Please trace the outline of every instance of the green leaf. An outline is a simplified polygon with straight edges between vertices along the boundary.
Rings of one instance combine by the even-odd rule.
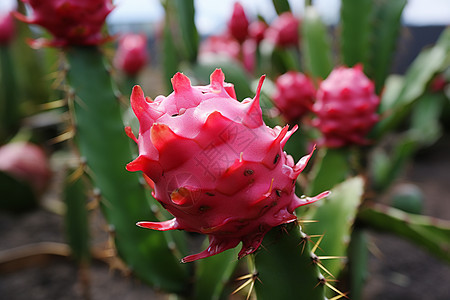
[[[176,72],[178,72],[178,69],[180,61],[175,44],[173,40],[173,35],[171,31],[169,19],[170,17],[167,13],[166,9],[166,14],[165,25],[163,33],[163,69],[165,86],[168,93],[172,92],[172,88],[171,79]]]
[[[393,182],[401,172],[405,164],[417,149],[419,143],[412,135],[404,134],[397,142],[394,146],[392,152],[388,155],[383,149],[377,149],[374,153],[370,166],[372,170],[374,189],[381,192],[387,189]]]
[[[65,222],[65,228],[66,236],[72,252],[72,256],[76,259],[78,263],[87,263],[90,259],[90,255],[88,215],[86,204],[87,204],[87,189],[85,185],[88,182],[83,182],[83,178],[80,178],[66,182],[64,189],[64,201],[66,205]]]
[[[302,35],[301,44],[305,67],[305,71],[315,78],[326,78],[333,68],[332,61],[332,53],[330,43],[330,39],[325,25],[321,20],[319,15],[313,6],[309,6],[305,8],[305,12],[301,27],[302,27]]]
[[[195,9],[193,0],[175,0],[174,4],[176,8],[177,18],[180,34],[184,43],[184,47],[186,54],[186,58],[190,63],[194,63],[197,58],[199,39],[199,37],[195,23]]]
[[[291,11],[291,9],[288,0],[272,0],[273,4],[277,14],[279,15],[283,13],[283,12],[287,12]]]
[[[330,148],[322,148],[318,150],[317,157],[314,161],[314,165],[310,175],[312,179],[311,179],[307,193],[309,195],[315,195],[327,190],[332,189],[335,185],[344,181],[350,174],[350,154],[347,148],[334,149]]]
[[[134,157],[131,152],[130,139],[125,135],[121,109],[116,90],[101,52],[95,47],[73,47],[66,50],[67,57],[70,67],[67,73],[67,81],[71,88],[74,98],[71,107],[76,130],[76,140],[81,156],[85,158],[90,177],[101,196],[101,207],[111,227],[117,250],[119,255],[136,275],[146,282],[170,292],[183,293],[187,290],[188,266],[180,264],[169,248],[164,233],[138,228],[136,222],[144,220],[156,220],[147,200],[145,192],[140,183],[140,174],[126,171],[125,167]]]
[[[405,238],[440,258],[450,263],[450,222],[447,220],[442,220],[426,216],[409,214],[400,210],[379,204],[373,204],[362,209],[358,215],[358,220],[371,228],[392,233]]]
[[[323,277],[319,270],[319,268],[312,260],[312,256],[310,244],[307,237],[296,224],[289,224],[273,228],[265,237],[261,248],[255,255],[255,262],[259,280],[255,281],[256,294],[260,300],[269,299],[297,299],[320,300],[324,300],[324,287],[319,281]]]
[[[369,77],[375,81],[376,91],[379,95],[383,87],[385,79],[389,73],[394,52],[397,42],[398,34],[401,27],[401,16],[407,1],[405,0],[378,0],[373,2],[375,3],[375,8],[371,40],[369,62],[366,66],[365,70]]]
[[[368,58],[371,29],[372,15],[374,4],[374,0],[343,0],[341,4],[341,28],[340,45],[343,64],[350,67],[358,63],[366,64]]]
[[[350,238],[354,221],[360,204],[362,201],[362,197],[364,190],[364,180],[360,177],[355,177],[349,179],[333,188],[330,195],[326,198],[315,203],[315,207],[311,208],[305,217],[306,219],[318,221],[311,223],[307,223],[304,227],[305,232],[309,235],[324,235],[319,247],[320,249],[315,253],[320,257],[321,255],[342,257],[347,255],[347,248]],[[333,276],[337,277],[344,266],[342,259],[331,259],[322,261],[323,264]]]
[[[237,259],[239,251],[237,247],[221,253],[198,261],[196,271],[196,281],[193,299],[200,300],[210,300],[219,299],[224,289],[225,285],[229,280],[238,263]],[[207,240],[206,247],[210,245]]]
[[[350,285],[350,289],[351,293],[350,296],[352,300],[363,300],[362,296],[366,280],[368,278],[369,274],[368,268],[369,254],[368,244],[369,240],[367,233],[361,229],[355,228],[352,235],[348,251],[349,261]]]
[[[431,48],[423,50],[414,61],[408,69],[404,78],[402,86],[394,100],[391,96],[386,100],[383,96],[380,108],[382,113],[384,113],[383,119],[373,128],[371,135],[379,138],[384,134],[397,126],[402,122],[409,113],[416,100],[423,94],[426,89],[428,82],[431,80],[435,73],[439,71],[444,63],[450,58],[450,29],[446,29],[441,35],[436,45]]]

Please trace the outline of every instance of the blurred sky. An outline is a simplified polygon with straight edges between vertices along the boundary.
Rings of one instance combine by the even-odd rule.
[[[450,0],[409,0],[403,14],[403,23],[410,25],[450,25]],[[195,0],[196,14],[196,23],[201,34],[205,34],[216,33],[221,31],[232,12],[233,3],[237,0],[222,0],[218,1],[204,0]],[[115,23],[128,22],[132,15],[132,21],[139,22],[142,20],[161,20],[164,12],[160,4],[159,0],[115,0],[117,7],[109,17],[108,22]],[[258,13],[269,20],[275,17],[275,14],[271,0],[239,0],[243,5],[250,16],[255,17]],[[319,11],[324,21],[329,24],[337,23],[339,16],[340,0],[314,0],[314,4]],[[292,8],[296,14],[301,14],[304,6],[304,0],[290,0]]]
[[[113,0],[116,5],[115,9],[109,16],[107,21],[111,24],[122,23],[136,23],[159,22],[162,18],[164,12],[159,0]],[[403,14],[403,23],[410,25],[450,25],[450,0],[409,0]],[[208,34],[221,32],[224,28],[225,24],[232,12],[233,3],[237,0],[222,0],[218,1],[204,0],[195,0],[196,14],[196,23],[201,34]],[[271,0],[238,0],[242,3],[250,17],[253,18],[259,13],[268,20],[274,19],[275,14]],[[314,3],[325,22],[332,25],[338,21],[339,15],[340,0],[315,0]],[[303,10],[304,0],[290,0],[292,8],[296,14],[301,14]],[[16,0],[0,0],[0,11],[3,11],[14,5]]]

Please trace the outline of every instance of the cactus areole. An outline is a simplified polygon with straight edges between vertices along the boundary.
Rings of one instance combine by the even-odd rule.
[[[281,149],[297,128],[280,127],[270,128],[264,124],[258,96],[265,76],[261,77],[255,98],[236,101],[233,86],[224,82],[224,75],[219,68],[212,73],[210,85],[204,86],[193,86],[185,75],[178,73],[172,78],[174,92],[167,97],[159,96],[153,101],[145,97],[139,85],[134,87],[131,97],[131,105],[140,123],[139,137],[135,137],[128,127],[125,132],[139,145],[139,156],[127,165],[128,171],[142,171],[154,181],[154,197],[176,218],[163,222],[137,222],[138,226],[162,231],[177,229],[201,233],[209,235],[210,245],[203,252],[185,257],[182,261],[188,262],[214,255],[243,243],[239,258],[256,251],[266,233],[273,227],[298,220],[293,212],[297,207],[311,203],[326,196],[327,192],[314,197],[297,197],[294,192],[296,179],[307,163],[312,154],[306,155],[295,165],[293,158]]]
[[[39,39],[31,42],[31,46],[38,48],[44,46],[53,46],[60,47],[70,45],[84,46],[93,45],[97,45],[105,42],[108,38],[103,37],[101,31],[106,18],[113,8],[112,0],[48,0],[44,1],[40,0],[21,0],[32,8],[33,12],[32,17],[27,17],[17,13],[14,15],[19,19],[27,23],[41,26],[48,30],[54,37],[53,41],[48,41],[44,39]]]

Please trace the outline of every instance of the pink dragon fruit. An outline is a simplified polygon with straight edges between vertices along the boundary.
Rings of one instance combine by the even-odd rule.
[[[113,10],[112,0],[48,0],[44,1],[40,0],[21,0],[25,3],[29,4],[33,10],[33,16],[29,18],[18,13],[15,14],[17,18],[24,22],[41,26],[45,28],[54,36],[54,40],[50,42],[41,39],[33,42],[32,46],[36,47],[47,46],[86,45],[96,45],[102,43],[108,39],[102,36],[101,30],[107,15]]]
[[[230,33],[239,43],[243,43],[246,39],[248,35],[248,30],[249,22],[246,15],[243,7],[239,2],[235,2],[233,12],[231,17],[228,23],[228,29]]]
[[[0,45],[6,45],[10,43],[14,37],[15,30],[14,19],[11,11],[7,11],[9,12],[0,12]]]
[[[311,80],[301,72],[290,71],[278,77],[276,81],[276,90],[273,96],[274,104],[287,121],[289,123],[295,123],[304,115],[308,112],[311,111],[316,91],[314,86]]]
[[[304,157],[296,164],[291,156],[282,151],[284,145],[297,128],[279,127],[272,129],[264,124],[259,103],[259,96],[264,77],[261,77],[255,98],[240,102],[230,95],[231,87],[225,83],[222,71],[218,68],[211,76],[211,83],[206,86],[193,86],[185,75],[178,73],[172,78],[174,92],[167,97],[159,96],[153,101],[145,97],[139,85],[134,87],[131,97],[131,105],[140,123],[139,137],[136,138],[128,127],[125,132],[139,145],[139,156],[127,165],[128,171],[143,171],[154,183],[154,197],[176,218],[163,222],[137,222],[138,226],[162,231],[178,229],[207,234],[211,244],[203,252],[185,257],[182,261],[187,262],[211,256],[236,246],[242,241],[241,257],[256,251],[265,235],[272,227],[298,220],[293,212],[297,207],[311,203],[326,196],[327,191],[313,198],[304,197],[298,198],[294,192],[296,178],[305,167],[312,153]]]
[[[258,45],[264,38],[266,29],[269,27],[268,26],[265,22],[258,20],[256,21],[255,21],[250,24],[248,29],[249,35],[253,40],[255,40]]]
[[[377,108],[379,104],[379,98],[374,91],[374,84],[364,75],[361,65],[357,65],[351,68],[341,67],[334,69],[326,79],[320,85],[317,94],[316,101],[313,106],[313,112],[318,116],[313,121],[313,125],[317,127],[323,134],[323,138],[321,142],[327,146],[335,148],[353,144],[359,144],[363,145],[369,142],[366,138],[367,134],[376,122],[378,121]]]
[[[15,142],[4,145],[0,148],[0,170],[19,180],[26,182],[31,185],[36,194],[41,194],[45,189],[51,174],[49,163],[47,157],[41,148],[34,144],[26,142]]]
[[[130,76],[134,76],[140,72],[145,66],[148,61],[147,44],[147,40],[144,34],[134,34],[130,33],[121,37],[116,54],[114,58],[114,63],[117,68],[123,71]]]
[[[300,20],[295,17],[291,12],[285,12],[280,15],[275,20],[266,31],[265,38],[280,47],[297,46],[299,41],[299,30]]]

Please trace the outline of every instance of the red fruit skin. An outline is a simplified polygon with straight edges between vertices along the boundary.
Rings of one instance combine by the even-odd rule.
[[[274,44],[282,48],[290,46],[298,46],[299,40],[299,32],[300,20],[295,17],[291,12],[285,12],[278,16],[266,31],[265,38]]]
[[[275,105],[288,123],[292,124],[295,123],[307,113],[311,111],[314,102],[316,91],[314,86],[311,80],[301,72],[290,71],[278,77],[276,81],[276,90],[273,99]]]
[[[13,39],[15,35],[15,28],[14,19],[12,15],[12,12],[0,12],[0,45],[8,45]]]
[[[259,20],[251,23],[250,24],[248,29],[250,38],[251,38],[256,41],[257,44],[259,44],[264,38],[266,30],[268,27],[268,25],[264,22]]]
[[[0,147],[0,170],[21,181],[26,182],[31,185],[37,195],[41,194],[45,189],[51,174],[49,163],[46,154],[41,148],[34,144],[23,142],[13,142]]]
[[[363,146],[371,142],[365,138],[367,134],[378,120],[379,118],[377,111],[380,99],[375,93],[374,88],[374,84],[363,73],[361,65],[357,65],[351,68],[341,67],[334,69],[326,79],[322,81],[317,92],[316,101],[313,106],[313,111],[317,117],[313,121],[313,125],[317,127],[322,133],[323,137],[319,144],[323,144],[331,148],[336,148],[355,144]]]
[[[113,9],[112,0],[21,0],[33,9],[33,13],[32,17],[26,17],[17,13],[15,14],[17,18],[27,23],[41,26],[48,30],[54,37],[53,41],[49,42],[47,41],[37,40],[31,45],[35,47],[44,46],[53,46],[60,47],[70,45],[78,45],[83,46],[100,44],[107,40],[101,33],[104,22],[107,16]]]
[[[145,35],[141,34],[134,34],[130,33],[121,37],[116,54],[114,58],[114,65],[120,70],[131,76],[137,75],[146,65],[149,59],[147,51],[147,40]]]
[[[184,263],[214,255],[242,243],[240,258],[257,250],[265,234],[273,227],[298,220],[293,212],[297,207],[311,203],[327,195],[323,193],[313,198],[298,198],[294,193],[296,178],[304,168],[312,154],[307,155],[295,164],[293,158],[281,150],[297,127],[288,132],[288,127],[271,129],[264,124],[259,103],[259,95],[264,77],[261,78],[255,98],[238,101],[231,96],[224,83],[224,76],[220,69],[211,74],[211,83],[206,86],[191,86],[190,79],[178,72],[172,79],[174,92],[167,97],[159,96],[153,101],[145,97],[140,87],[136,86],[131,94],[131,105],[140,123],[138,139],[127,128],[126,133],[139,144],[139,157],[127,165],[128,171],[143,171],[154,184],[154,196],[175,218],[164,222],[137,222],[139,226],[156,230],[169,230],[178,229],[207,234],[210,240],[210,246],[203,252],[183,258]]]
[[[248,30],[249,22],[245,13],[243,6],[239,2],[235,2],[232,15],[228,23],[228,29],[231,35],[240,43],[244,42],[248,36]]]

